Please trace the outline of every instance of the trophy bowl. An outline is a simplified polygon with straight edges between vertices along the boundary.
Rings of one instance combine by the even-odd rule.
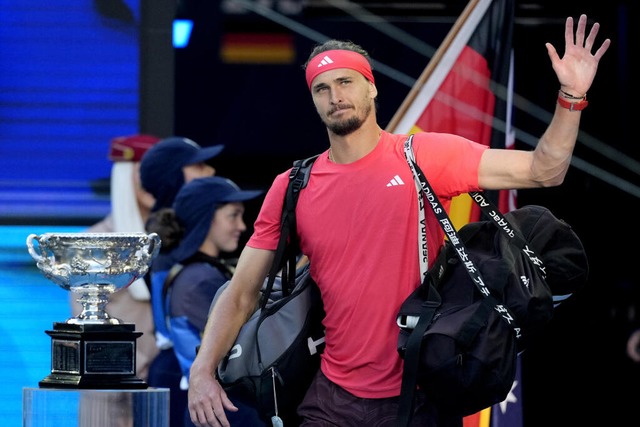
[[[105,310],[110,294],[127,287],[138,278],[146,274],[161,245],[160,237],[155,233],[148,234],[142,233],[45,233],[41,235],[30,234],[27,238],[27,246],[29,253],[36,262],[39,270],[49,279],[64,289],[79,294],[78,300],[83,309],[79,315],[68,319],[65,323],[76,324],[118,324],[123,323],[118,319],[110,316]]]

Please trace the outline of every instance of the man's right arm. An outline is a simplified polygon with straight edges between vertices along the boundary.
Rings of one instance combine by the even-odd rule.
[[[215,370],[234,343],[240,329],[253,313],[259,301],[260,291],[275,256],[273,251],[253,248],[246,246],[241,255],[231,282],[215,304],[207,322],[198,354],[190,370],[189,393],[189,412],[194,423],[198,426],[229,425],[224,414],[224,408],[232,411],[237,410],[227,397],[215,378]]]

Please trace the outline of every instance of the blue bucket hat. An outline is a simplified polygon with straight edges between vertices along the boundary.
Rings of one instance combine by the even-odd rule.
[[[225,145],[216,145],[208,147],[202,147],[191,139],[183,137],[169,137],[158,142],[154,145],[143,155],[140,165],[140,175],[142,187],[155,197],[156,202],[152,210],[156,211],[159,209],[171,206],[177,193],[184,183],[184,177],[182,168],[188,165],[204,162],[217,156],[223,149]]]
[[[264,192],[260,190],[241,190],[233,181],[222,177],[215,176],[196,179],[184,185],[177,194],[173,207],[176,217],[184,229],[184,234],[179,245],[170,255],[175,262],[182,262],[196,253],[208,234],[214,214],[217,208],[225,204],[235,202],[242,202],[256,198]]]

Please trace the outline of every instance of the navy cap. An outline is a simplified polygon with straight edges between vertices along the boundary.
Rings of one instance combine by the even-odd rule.
[[[204,162],[217,156],[223,149],[225,145],[216,145],[208,147],[202,147],[191,139],[183,137],[170,137],[160,141],[151,147],[142,157],[140,167],[141,183],[144,189],[153,195],[156,201],[152,211],[171,206],[178,191],[184,183],[184,177],[182,168],[188,165]]]
[[[184,233],[179,245],[170,255],[177,262],[181,262],[195,254],[204,241],[209,231],[214,214],[217,208],[227,203],[242,202],[256,198],[264,192],[260,190],[241,190],[233,181],[222,177],[215,176],[196,179],[184,185],[177,194],[173,207],[177,218],[184,229]]]

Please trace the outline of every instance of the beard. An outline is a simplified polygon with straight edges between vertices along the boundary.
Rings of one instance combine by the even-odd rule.
[[[358,117],[353,117],[346,120],[340,122],[334,123],[325,123],[330,131],[335,134],[339,136],[344,136],[349,134],[359,129],[362,125],[364,121]]]
[[[334,122],[330,123],[325,120],[324,122],[327,128],[333,133],[339,136],[344,136],[354,132],[362,126],[364,122],[371,112],[372,108],[370,104],[367,104],[363,111],[362,116],[354,116],[342,121]]]

